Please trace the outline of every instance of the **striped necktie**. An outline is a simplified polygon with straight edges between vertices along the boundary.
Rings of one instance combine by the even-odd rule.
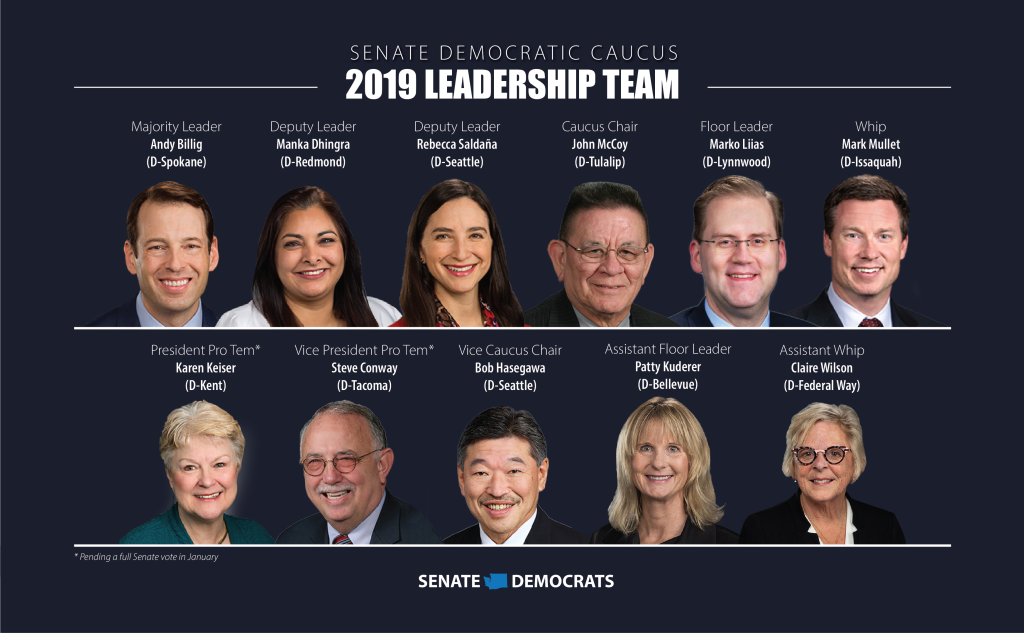
[[[351,540],[347,534],[340,534],[334,539],[332,544],[353,544]]]

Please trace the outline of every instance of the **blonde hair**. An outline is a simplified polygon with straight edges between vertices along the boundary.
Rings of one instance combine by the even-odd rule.
[[[235,454],[237,467],[240,468],[244,452],[245,442],[244,436],[238,423],[231,415],[216,405],[203,401],[197,401],[174,410],[168,415],[160,439],[160,454],[166,469],[170,470],[171,462],[177,450],[187,445],[194,436],[206,436],[226,438],[231,442]]]
[[[854,459],[854,473],[850,481],[852,483],[857,480],[866,467],[866,456],[863,441],[862,427],[858,416],[852,408],[846,405],[833,405],[822,403],[812,403],[793,416],[786,437],[786,449],[782,466],[782,470],[786,477],[792,478],[795,457],[792,451],[801,445],[816,422],[832,422],[838,424],[845,433],[850,451],[849,458]]]
[[[665,431],[681,444],[688,459],[687,480],[684,487],[684,505],[688,518],[702,530],[709,525],[718,522],[723,516],[723,507],[717,506],[710,471],[710,450],[703,429],[694,415],[676,399],[656,397],[647,401],[631,414],[620,432],[616,449],[617,490],[608,510],[610,525],[626,535],[637,530],[643,512],[641,495],[635,484],[632,460],[638,446],[639,438],[650,423],[661,422]]]

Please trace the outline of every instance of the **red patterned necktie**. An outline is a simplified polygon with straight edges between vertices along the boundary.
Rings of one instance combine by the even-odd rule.
[[[881,321],[875,318],[870,318],[866,317],[861,322],[858,327],[883,327]]]
[[[332,544],[352,544],[352,542],[349,538],[347,534],[340,534],[334,539]]]

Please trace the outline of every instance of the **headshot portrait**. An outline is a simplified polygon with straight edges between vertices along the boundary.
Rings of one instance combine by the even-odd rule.
[[[781,199],[773,193],[765,190],[760,182],[741,176],[726,176],[710,184],[694,204],[694,229],[689,249],[691,269],[704,277],[705,298],[699,303],[672,316],[670,320],[684,327],[808,327],[812,324],[769,309],[770,296],[787,261],[783,230],[784,209]]]
[[[443,540],[447,544],[522,545],[527,544],[578,544],[588,542],[583,534],[550,518],[538,504],[539,495],[546,487],[549,468],[546,438],[530,412],[516,410],[510,407],[495,407],[481,412],[467,425],[460,438],[457,451],[457,471],[460,490],[471,514],[479,522]]]
[[[690,410],[673,398],[656,397],[647,401],[631,414],[620,431],[615,451],[616,461],[617,489],[608,510],[609,523],[595,532],[589,542],[596,544],[734,544],[739,541],[737,533],[717,524],[725,512],[717,504],[710,472],[710,449],[702,427]]]
[[[481,189],[472,183],[451,179],[435,185],[420,200],[409,226],[400,305],[404,315],[393,327],[522,327],[524,323],[522,308],[512,289],[500,229],[490,201]]]
[[[387,303],[366,295],[363,283],[360,253],[354,237],[338,203],[325,191],[316,187],[300,187],[287,192],[274,203],[266,219],[259,239],[252,285],[252,302],[223,314],[216,327],[387,327],[401,316],[397,309]]]
[[[318,512],[291,525],[278,536],[277,544],[427,544],[440,542],[428,519],[411,505],[391,494],[387,487],[387,480],[395,458],[380,420],[367,407],[348,401],[338,401],[322,406],[300,430],[300,463],[307,495]]]
[[[197,401],[174,410],[167,417],[159,444],[160,455],[175,501],[170,509],[147,523],[132,530],[119,541],[124,544],[273,544],[273,538],[255,521],[225,514],[236,498],[238,473],[241,467],[246,441],[237,421],[219,406],[203,401]]]
[[[607,182],[588,182],[578,186],[572,191],[562,217],[558,238],[549,242],[547,250],[559,282],[565,287],[525,313],[525,322],[535,327],[676,327],[675,323],[634,303],[651,267],[655,250],[650,238],[648,218],[637,191],[626,185]]]
[[[213,327],[221,316],[200,301],[208,282],[209,273],[215,269],[220,260],[212,213],[204,197],[193,189],[175,182],[165,181],[148,188],[137,196],[129,208],[127,216],[127,237],[123,247],[126,267],[130,273],[138,278],[140,291],[121,306],[89,322],[85,327]]]
[[[856,501],[849,496],[848,487],[862,475],[867,464],[861,421],[850,406],[812,403],[793,416],[787,435],[781,472],[797,484],[797,491],[790,499],[778,505],[747,517],[741,530],[740,543],[764,544],[905,544],[906,540],[899,523],[893,513]]]
[[[844,180],[830,192],[824,203],[824,252],[831,260],[831,282],[813,302],[790,312],[792,316],[826,327],[945,327],[941,323],[896,304],[891,298],[892,287],[899,276],[901,261],[906,257],[909,239],[909,202],[904,191],[889,181],[876,175],[861,175]]]

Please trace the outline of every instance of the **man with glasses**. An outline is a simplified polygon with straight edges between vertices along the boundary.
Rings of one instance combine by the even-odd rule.
[[[606,182],[591,182],[579,185],[572,191],[562,219],[558,239],[549,242],[548,253],[559,281],[564,283],[565,288],[525,313],[525,323],[535,327],[676,327],[667,318],[638,306],[633,303],[649,272],[655,248],[650,242],[648,221],[638,193],[629,186]]]
[[[900,265],[907,252],[910,211],[906,193],[889,181],[875,175],[861,175],[846,180],[835,187],[824,202],[824,252],[831,260],[832,279],[830,285],[811,303],[789,313],[819,326],[832,327],[944,327],[940,323],[890,301],[891,288],[899,275]]]
[[[670,320],[684,327],[800,327],[812,324],[784,314],[769,311],[769,300],[779,274],[786,266],[786,247],[782,238],[783,218],[783,203],[776,195],[765,190],[761,183],[741,176],[726,176],[709,185],[694,204],[694,234],[689,248],[692,270],[704,276],[705,298],[699,304],[673,315]]]
[[[277,539],[278,544],[425,544],[440,542],[428,519],[412,506],[389,493],[386,488],[387,476],[393,464],[394,456],[392,449],[388,448],[386,434],[378,418],[366,407],[347,401],[338,401],[322,406],[300,430],[300,459],[307,495],[320,512],[301,520],[282,532]]]

